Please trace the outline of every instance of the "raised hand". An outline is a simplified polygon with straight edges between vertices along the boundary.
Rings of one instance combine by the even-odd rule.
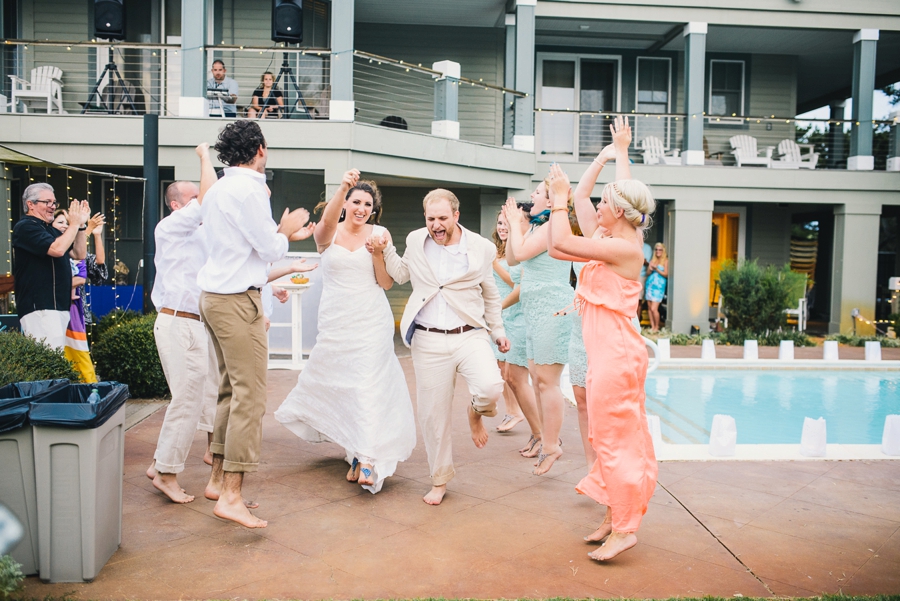
[[[79,228],[86,223],[90,218],[91,213],[89,204],[86,200],[84,201],[73,200],[68,207],[67,217],[70,226],[79,227]]]
[[[570,181],[568,175],[564,172],[559,164],[552,164],[550,170],[550,188],[549,192],[551,200],[551,207],[567,207],[568,203],[569,190],[571,189]]]
[[[88,220],[87,224],[87,228],[85,232],[86,235],[90,235],[95,232],[98,235],[102,234],[102,230],[105,223],[105,216],[101,213],[98,212]]]
[[[603,148],[597,157],[597,161],[608,161],[615,160],[616,156],[616,150],[615,145],[611,143]]]
[[[523,211],[518,207],[516,198],[509,197],[506,202],[503,208],[504,215],[507,221],[510,225],[515,224],[520,225],[524,219]]]
[[[210,146],[207,142],[203,142],[198,145],[195,149],[196,154],[202,159],[208,156]]]
[[[630,123],[627,117],[622,116],[618,116],[614,118],[614,123],[609,126],[613,137],[613,144],[617,152],[627,154],[627,152],[632,140],[632,133]]]
[[[341,187],[345,189],[349,189],[355,186],[358,182],[360,178],[360,174],[359,170],[355,169],[351,169],[345,173],[342,179]]]

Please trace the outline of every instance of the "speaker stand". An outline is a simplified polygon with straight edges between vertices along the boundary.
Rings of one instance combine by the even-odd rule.
[[[285,77],[286,81],[290,83],[297,95],[297,101],[302,107],[302,113],[298,113],[298,118],[312,119],[309,108],[305,102],[304,97],[291,68],[288,57],[289,53],[284,51],[283,56],[283,61],[279,72],[275,80],[273,88],[277,87],[283,76]],[[293,116],[296,103],[291,103],[289,107],[286,107],[286,112],[289,118]],[[266,101],[268,104],[269,97]],[[265,103],[262,108],[265,108]],[[285,90],[287,93],[287,86]]]
[[[124,80],[121,76],[114,59],[114,51],[111,45],[108,50],[108,62],[95,84],[84,105],[81,114],[85,114],[96,94],[99,106],[105,106],[99,88],[105,76],[109,74],[109,83],[112,87],[110,94],[111,101],[110,106],[106,106],[107,114],[115,114],[116,108],[112,103],[116,97],[116,90],[118,86],[121,86],[123,97],[123,101],[119,102],[119,106],[123,106],[130,107],[133,114],[137,115],[138,113]]]

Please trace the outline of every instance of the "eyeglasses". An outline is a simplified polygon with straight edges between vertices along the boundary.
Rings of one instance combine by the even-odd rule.
[[[28,201],[37,204],[44,203],[42,204],[47,204],[49,208],[54,208],[59,205],[58,204],[55,200],[35,200],[31,201]]]

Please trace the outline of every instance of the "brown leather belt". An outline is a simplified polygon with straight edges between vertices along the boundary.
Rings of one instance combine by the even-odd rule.
[[[171,315],[177,317],[186,318],[198,321],[202,321],[199,315],[192,313],[180,311],[176,311],[165,307],[159,310],[159,312],[164,314]]]
[[[448,330],[433,328],[425,327],[415,323],[415,329],[421,330],[429,332],[445,334],[458,334],[476,329],[476,327],[469,325],[462,326],[454,329]]]

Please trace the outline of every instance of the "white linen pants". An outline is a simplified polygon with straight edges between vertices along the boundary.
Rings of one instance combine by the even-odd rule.
[[[416,330],[412,338],[411,351],[416,377],[418,417],[426,449],[433,486],[443,486],[455,476],[452,458],[452,405],[457,373],[463,377],[472,396],[472,406],[476,413],[488,417],[496,416],[496,404],[502,392],[504,383],[492,347],[492,342],[488,333],[483,328],[457,334],[445,334]]]
[[[46,310],[40,310],[29,313],[20,319],[20,325],[23,333],[39,341],[43,341],[52,348],[62,350],[65,345],[66,330],[70,319],[70,311]]]
[[[217,358],[205,327],[201,321],[159,313],[154,328],[154,334],[162,366],[173,398],[167,408],[154,457],[158,472],[176,474],[182,472],[196,431],[213,432],[219,381]]]

